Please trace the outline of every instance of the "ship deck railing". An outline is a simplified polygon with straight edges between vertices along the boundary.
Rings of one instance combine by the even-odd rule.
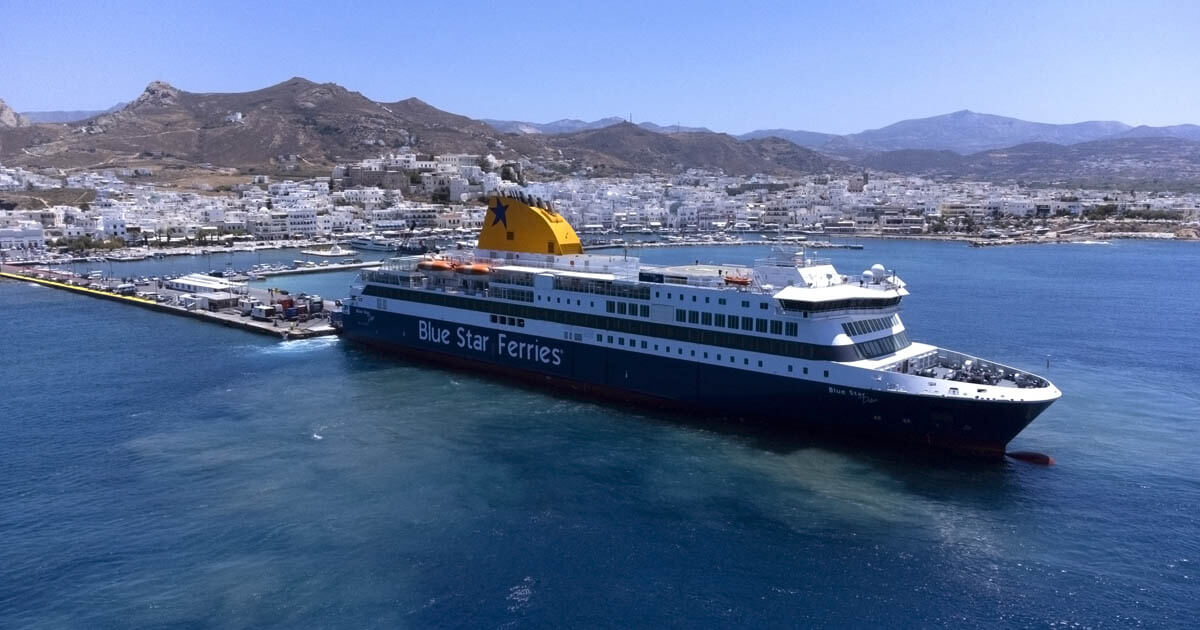
[[[942,380],[990,386],[1021,388],[1037,388],[1049,386],[1049,381],[1028,372],[981,359],[977,357],[950,350],[938,348],[913,357],[880,367],[879,370],[909,374]]]

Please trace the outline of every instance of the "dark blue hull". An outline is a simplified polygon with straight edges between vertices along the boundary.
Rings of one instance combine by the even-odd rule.
[[[886,443],[916,444],[989,455],[1003,455],[1005,445],[1047,407],[1051,402],[1002,402],[944,398],[853,388],[826,381],[799,379],[611,347],[528,335],[506,327],[486,328],[353,307],[344,316],[343,334],[349,340],[426,360],[495,373],[524,381],[656,408],[700,413],[709,418],[723,418],[790,432],[825,432],[863,437]]]

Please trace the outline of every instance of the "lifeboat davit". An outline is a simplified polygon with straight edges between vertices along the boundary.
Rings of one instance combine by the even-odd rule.
[[[491,273],[491,269],[488,265],[478,263],[472,264],[458,266],[456,270],[458,273],[470,275],[482,275]]]
[[[724,278],[725,283],[728,284],[740,286],[746,286],[750,285],[751,281],[750,277],[726,275]]]
[[[417,268],[426,271],[451,271],[454,267],[450,262],[443,260],[423,260],[417,263]]]

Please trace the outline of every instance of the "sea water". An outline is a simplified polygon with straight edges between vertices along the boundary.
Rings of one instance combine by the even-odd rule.
[[[825,251],[845,274],[882,262],[910,283],[902,317],[912,337],[1045,374],[1065,393],[1009,446],[1052,455],[1052,468],[1012,461],[984,464],[745,434],[673,417],[595,403],[383,355],[333,338],[287,342],[14,281],[0,287],[0,628],[250,627],[1193,627],[1200,615],[1200,250],[1194,244],[1122,241],[1109,245],[1051,245],[972,249],[956,243],[867,240],[863,251]],[[750,262],[769,253],[761,246],[631,250],[649,263]],[[354,273],[271,278],[270,285],[340,297]],[[221,268],[201,259],[168,259],[173,273]],[[132,273],[156,273],[149,260]]]

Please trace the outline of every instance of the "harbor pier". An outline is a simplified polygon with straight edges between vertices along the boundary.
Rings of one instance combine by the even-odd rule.
[[[287,340],[305,339],[337,334],[337,330],[330,322],[329,315],[336,307],[336,303],[314,296],[292,295],[284,292],[255,288],[224,282],[229,291],[189,291],[169,282],[140,285],[106,278],[89,278],[67,272],[25,268],[3,265],[0,269],[0,278],[31,283],[88,297],[110,300],[127,305],[200,320]],[[196,288],[217,288],[221,279],[211,278],[213,287],[206,287],[198,279]]]

